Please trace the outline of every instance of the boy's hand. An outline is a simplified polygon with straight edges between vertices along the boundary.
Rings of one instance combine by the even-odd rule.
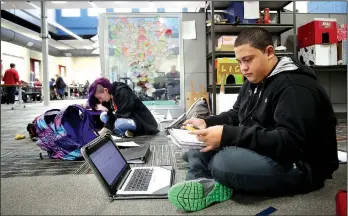
[[[221,144],[221,142],[223,127],[222,125],[217,125],[219,126],[215,126],[204,129],[191,131],[188,133],[196,135],[198,140],[204,143],[206,146],[205,148],[200,151],[202,152],[206,152],[219,148]]]
[[[189,119],[184,122],[183,124],[184,126],[191,125],[194,127],[201,129],[205,129],[206,128],[206,124],[204,120],[202,119],[192,118],[194,119]]]

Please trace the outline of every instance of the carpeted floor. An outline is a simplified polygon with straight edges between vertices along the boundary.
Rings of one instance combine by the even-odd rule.
[[[29,104],[26,108],[11,110],[5,105],[1,105],[1,177],[4,178],[20,176],[34,176],[53,175],[76,174],[83,174],[90,173],[89,169],[83,161],[66,161],[46,159],[42,160],[38,158],[40,150],[35,143],[28,138],[21,140],[14,140],[15,135],[20,132],[28,137],[26,129],[27,124],[33,120],[35,116],[41,114],[46,110],[50,108],[61,108],[72,103],[81,103],[84,101],[74,100],[72,101],[53,101],[50,107],[45,107],[41,104]],[[158,136],[150,136],[136,137],[132,140],[139,144],[151,144],[151,152],[149,160],[146,166],[151,165],[172,165],[178,170],[187,170],[187,164],[180,157],[180,150],[174,145],[172,145],[170,139],[167,138],[165,133],[161,132]],[[346,151],[346,141],[347,131],[345,119],[341,119],[337,127],[337,137],[339,149]],[[165,127],[161,125],[162,130]],[[143,166],[141,165],[132,165],[135,166]]]
[[[165,132],[161,131],[158,135],[154,136],[143,136],[131,138],[122,139],[122,140],[118,142],[129,141],[133,141],[138,144],[141,145],[150,145],[150,152],[149,157],[146,164],[131,164],[131,167],[140,166],[151,166],[170,165],[176,168],[174,153],[175,146],[167,143],[169,139],[166,136]],[[91,173],[91,169],[89,168],[88,164],[84,163],[75,173],[76,174],[89,174]]]

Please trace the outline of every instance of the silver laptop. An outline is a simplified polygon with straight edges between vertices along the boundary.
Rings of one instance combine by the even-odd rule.
[[[110,135],[105,135],[103,136],[99,136],[81,149],[82,154],[107,193],[110,199],[130,199],[153,198],[167,198],[168,191],[173,184],[174,176],[172,166],[144,167],[137,167],[131,168],[120,152]]]

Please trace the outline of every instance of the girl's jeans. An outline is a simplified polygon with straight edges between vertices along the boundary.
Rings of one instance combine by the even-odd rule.
[[[114,124],[114,128],[113,132],[120,136],[124,136],[125,132],[129,130],[134,132],[136,129],[136,125],[133,119],[122,118],[118,118],[115,122]],[[107,112],[103,112],[100,114],[100,118],[103,123],[106,123],[108,120]]]

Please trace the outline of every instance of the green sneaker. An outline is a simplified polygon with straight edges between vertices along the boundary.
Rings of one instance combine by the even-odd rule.
[[[232,189],[231,189],[216,182],[212,179],[202,179],[198,180],[194,180],[182,182],[175,185],[169,190],[168,194],[168,198],[170,202],[180,210],[189,211],[198,211],[203,209],[216,202],[222,202],[230,199],[232,195]]]

